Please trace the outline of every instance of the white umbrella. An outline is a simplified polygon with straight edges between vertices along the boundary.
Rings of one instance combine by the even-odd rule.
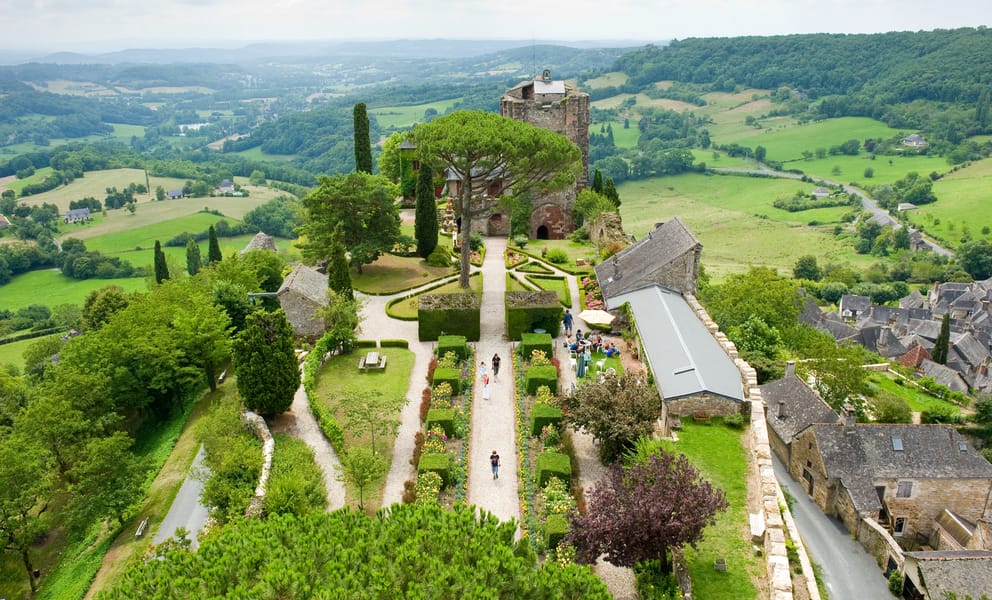
[[[607,325],[611,324],[615,317],[607,311],[596,309],[588,309],[579,313],[578,317],[582,320],[591,325]]]

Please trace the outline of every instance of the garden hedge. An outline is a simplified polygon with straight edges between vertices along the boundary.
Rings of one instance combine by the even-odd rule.
[[[461,393],[461,371],[457,368],[440,367],[435,369],[433,376],[432,387],[438,385],[439,383],[446,382],[450,384],[452,389],[452,394],[456,395]]]
[[[450,477],[451,455],[447,453],[426,453],[421,456],[417,469],[418,473],[431,472],[437,473],[442,478],[442,486],[447,486],[450,482]]]
[[[557,368],[553,365],[544,365],[540,366],[531,366],[526,368],[525,375],[526,392],[531,395],[535,395],[539,387],[543,385],[548,386],[552,393],[557,393],[558,389],[558,373]]]
[[[365,348],[376,347],[377,345],[376,340],[356,340],[353,345],[358,348]]]
[[[543,525],[544,533],[548,549],[555,549],[569,531],[570,527],[568,519],[561,515],[554,514],[549,516]]]
[[[522,333],[527,333],[539,328],[555,335],[560,329],[564,311],[556,293],[548,291],[535,291],[529,292],[511,291],[505,293],[504,303],[508,337],[513,340],[519,340]]]
[[[426,419],[425,430],[429,431],[434,425],[440,426],[444,431],[447,436],[451,437],[454,433],[454,426],[455,410],[452,408],[433,408],[428,411]]]
[[[380,347],[384,348],[389,347],[409,348],[409,344],[408,340],[402,339],[384,339],[379,342]]]
[[[569,455],[547,451],[538,454],[536,462],[536,469],[538,480],[538,486],[543,489],[548,481],[551,477],[557,477],[566,484],[570,486],[571,476],[571,465]]]
[[[418,333],[420,341],[433,341],[445,334],[463,335],[470,341],[478,341],[480,337],[480,320],[481,296],[471,293],[458,293],[456,294],[425,294],[420,296],[418,302]]]
[[[447,352],[454,352],[461,361],[468,356],[468,349],[466,337],[462,335],[443,335],[438,337],[437,344],[437,356],[444,357]]]
[[[562,410],[543,403],[535,403],[531,410],[531,435],[535,436],[540,435],[542,428],[548,425],[553,425],[558,428],[562,418]]]
[[[550,360],[554,355],[553,340],[551,334],[523,333],[520,336],[520,346],[522,354],[525,360],[529,360],[534,350],[544,351],[546,355]]]

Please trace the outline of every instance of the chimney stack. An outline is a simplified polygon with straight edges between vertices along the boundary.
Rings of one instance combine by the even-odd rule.
[[[844,402],[846,403],[842,406],[842,410],[845,428],[848,429],[853,428],[856,422],[856,412],[854,407],[848,402]]]
[[[786,367],[785,376],[787,377],[795,375],[795,361],[790,360],[786,362]]]
[[[785,406],[784,402],[780,400],[778,404],[778,418],[783,420],[786,416],[785,410]]]

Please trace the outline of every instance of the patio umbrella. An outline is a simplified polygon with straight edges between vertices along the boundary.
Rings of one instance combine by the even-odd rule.
[[[611,324],[615,317],[607,311],[596,309],[588,309],[579,313],[578,317],[582,320],[591,325],[607,325]]]

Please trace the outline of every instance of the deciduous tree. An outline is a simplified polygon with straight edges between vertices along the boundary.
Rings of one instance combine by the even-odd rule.
[[[417,245],[417,254],[421,257],[426,259],[431,254],[438,244],[439,228],[434,194],[433,175],[432,170],[426,165],[421,165],[418,175],[416,194],[415,227],[415,237]]]
[[[264,416],[273,416],[288,410],[292,403],[295,392],[299,385],[299,374],[293,343],[293,331],[282,310],[271,312],[260,311],[247,316],[246,327],[235,339],[233,346],[233,359],[237,380],[237,386],[246,407]]]
[[[342,457],[340,470],[338,474],[338,480],[357,489],[359,500],[359,510],[364,510],[364,492],[368,486],[387,473],[388,466],[381,456],[377,455],[369,448],[361,446],[347,448]]]
[[[37,587],[31,555],[31,549],[37,538],[45,529],[44,515],[48,505],[46,500],[51,487],[51,478],[45,462],[44,451],[26,439],[14,435],[0,437],[0,541],[3,549],[19,554],[29,580],[32,596],[36,593]]]
[[[373,453],[377,453],[376,440],[376,435],[386,435],[395,434],[399,426],[399,413],[406,401],[404,397],[390,397],[377,390],[361,395],[348,395],[341,398],[341,403],[345,418],[347,430],[358,437],[367,433],[370,437],[370,446]]]
[[[588,383],[579,388],[563,402],[567,408],[565,419],[569,424],[594,436],[600,443],[600,453],[604,461],[611,462],[617,459],[638,437],[651,435],[653,422],[661,415],[661,401],[655,387],[647,383],[640,374],[627,372],[620,376],[607,373],[600,382]]]
[[[73,520],[82,527],[108,519],[114,519],[122,527],[144,494],[144,483],[147,472],[147,464],[131,452],[132,440],[125,432],[118,432],[106,437],[95,437],[89,440],[80,460],[71,472],[73,483],[70,487],[73,496],[70,509],[73,514]]]

